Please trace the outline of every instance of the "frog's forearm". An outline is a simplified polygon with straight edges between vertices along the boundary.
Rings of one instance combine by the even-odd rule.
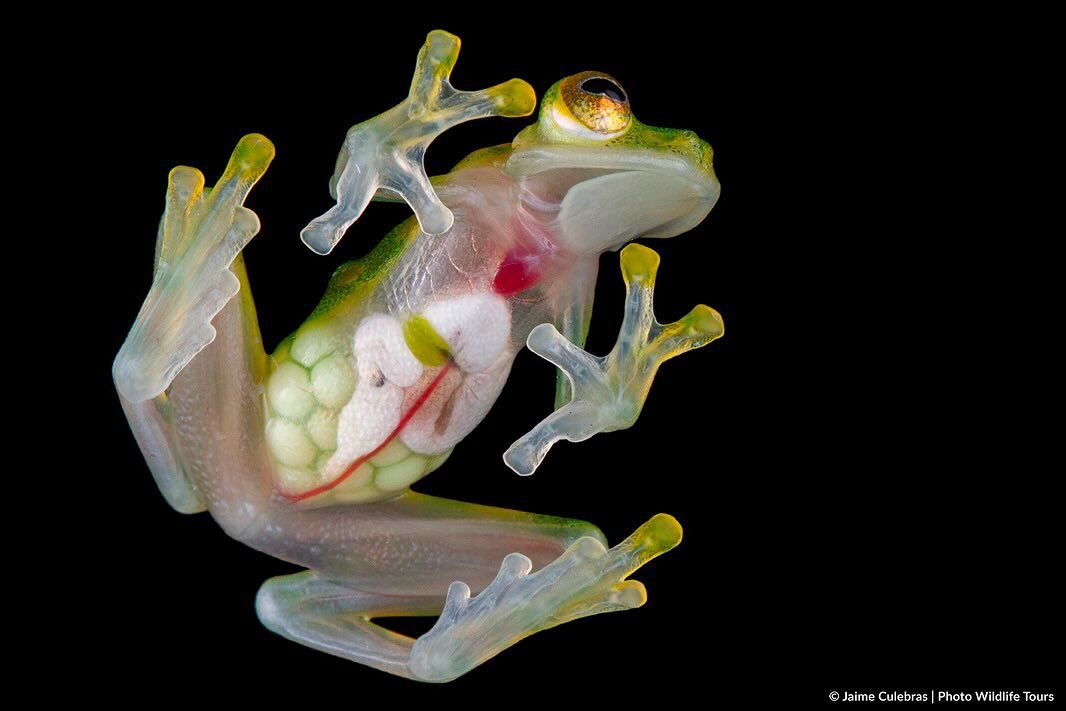
[[[627,428],[637,419],[658,368],[662,362],[691,349],[701,347],[720,337],[724,331],[721,317],[712,309],[701,304],[679,321],[664,326],[655,320],[652,304],[655,275],[660,260],[654,251],[632,243],[621,251],[621,263],[627,291],[624,319],[615,347],[606,357],[592,356],[565,338],[551,324],[542,324],[533,329],[526,342],[530,349],[565,372],[571,384],[573,395],[569,403],[558,409],[510,447],[503,456],[506,464],[522,476],[532,474],[553,444],[559,440],[582,441],[598,433]]]
[[[535,107],[535,94],[527,82],[516,79],[479,91],[458,91],[448,81],[461,45],[457,36],[438,30],[430,33],[419,54],[408,97],[399,105],[350,129],[340,152],[330,188],[338,204],[304,228],[300,235],[308,247],[321,255],[331,252],[350,225],[356,221],[377,191],[383,189],[399,195],[409,204],[426,234],[441,234],[452,227],[453,215],[437,196],[424,169],[423,156],[430,143],[445,130],[469,120],[492,116],[516,117],[529,115]]]
[[[557,329],[569,342],[579,347],[584,347],[590,325],[598,268],[598,259],[587,259],[573,267],[571,277],[564,293],[560,295],[561,302],[555,321]],[[555,409],[563,408],[571,399],[572,395],[571,383],[563,369],[557,371],[556,386]]]

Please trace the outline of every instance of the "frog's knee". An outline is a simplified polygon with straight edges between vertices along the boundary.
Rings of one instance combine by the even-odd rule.
[[[609,545],[606,537],[600,529],[595,525],[591,523],[582,521],[576,521],[573,529],[572,536],[568,544],[584,537],[590,537],[597,540],[606,547]]]
[[[317,577],[311,570],[300,573],[270,578],[261,585],[256,595],[255,606],[258,618],[264,626],[276,632],[286,624],[299,608],[299,604],[306,596],[308,587],[316,582]]]
[[[597,526],[585,521],[551,516],[538,516],[533,524],[534,528],[523,535],[523,544],[511,548],[508,552],[519,552],[531,559],[535,568],[539,569],[555,560],[575,542],[586,537],[594,538],[607,548],[607,539]],[[498,566],[499,558],[494,558],[493,564]]]
[[[264,582],[259,589],[256,596],[255,607],[258,619],[266,628],[277,632],[287,608],[279,594],[274,578]]]
[[[595,539],[607,547],[607,538],[596,525],[586,521],[574,519],[560,519],[558,524],[557,537],[563,551],[580,538],[589,537]]]
[[[287,625],[291,623],[294,612],[298,607],[293,605],[291,600],[287,599],[280,587],[278,578],[273,578],[264,582],[256,594],[255,607],[257,616],[261,624],[267,629],[277,634],[284,634]]]

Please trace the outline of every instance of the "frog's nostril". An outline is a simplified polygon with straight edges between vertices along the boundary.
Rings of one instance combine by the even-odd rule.
[[[710,144],[706,141],[693,134],[693,152],[696,156],[701,167],[708,172],[713,172],[713,150]]]
[[[688,130],[680,130],[677,135],[674,142],[677,146],[691,153],[701,155],[706,151],[709,151],[709,146],[706,141],[702,140],[694,131]]]
[[[713,151],[709,143],[699,137],[697,133],[691,130],[679,130],[672,143],[676,150],[684,153],[704,170],[708,172],[712,172]]]

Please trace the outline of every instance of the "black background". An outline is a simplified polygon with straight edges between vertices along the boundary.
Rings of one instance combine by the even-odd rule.
[[[983,279],[971,239],[953,226],[950,189],[936,162],[961,127],[944,117],[966,79],[953,52],[932,64],[922,18],[817,16],[806,12],[735,20],[710,9],[659,8],[613,13],[610,25],[589,8],[536,24],[523,18],[440,19],[396,7],[388,22],[351,16],[161,19],[140,33],[95,27],[76,48],[67,100],[89,123],[95,140],[82,142],[86,184],[97,186],[96,217],[70,241],[91,312],[79,357],[88,371],[79,394],[91,403],[91,416],[76,429],[100,479],[77,498],[84,520],[76,521],[80,638],[59,655],[58,666],[86,673],[81,692],[121,698],[133,688],[185,703],[214,688],[258,704],[300,697],[305,704],[357,705],[385,694],[412,704],[459,702],[471,707],[650,699],[726,708],[820,705],[832,689],[1052,688],[1061,669],[1061,591],[1051,573],[1062,564],[1048,467],[1028,464],[1011,413],[996,409],[995,396],[1009,385],[983,360],[1004,316],[998,309],[1011,286]],[[245,253],[265,341],[271,348],[311,311],[336,265],[362,254],[409,212],[404,205],[373,204],[329,258],[314,255],[299,242],[298,231],[331,204],[326,184],[346,128],[401,101],[423,36],[437,25],[461,36],[464,46],[452,79],[459,88],[480,88],[518,75],[541,93],[560,77],[594,67],[619,78],[644,123],[693,129],[712,144],[723,197],[703,225],[676,239],[646,242],[663,256],[655,307],[661,320],[674,320],[699,301],[720,310],[727,327],[723,340],[664,365],[634,429],[556,447],[534,477],[518,478],[500,460],[503,449],[550,411],[554,372],[526,351],[491,415],[419,489],[453,498],[591,520],[614,542],[659,510],[676,515],[686,530],[682,545],[635,575],[649,588],[649,603],[639,611],[595,617],[535,635],[445,688],[419,685],[300,647],[264,630],[256,619],[252,600],[262,580],[295,570],[229,540],[207,515],[184,517],[170,510],[154,487],[110,387],[109,366],[150,284],[153,245],[169,169],[178,163],[200,167],[212,182],[242,134],[261,131],[277,145],[277,158],[248,201],[264,227]],[[443,172],[473,148],[508,141],[527,120],[490,119],[462,125],[435,141],[426,160],[431,174]],[[619,326],[622,289],[616,254],[604,255],[588,350],[606,353]]]

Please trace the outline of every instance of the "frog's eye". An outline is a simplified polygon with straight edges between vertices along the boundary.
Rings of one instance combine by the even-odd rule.
[[[632,116],[628,99],[625,92],[619,83],[607,74],[590,71],[572,76],[564,80],[560,88],[560,102],[565,112],[560,111],[564,120],[559,122],[565,126],[566,119],[571,117],[585,129],[593,132],[603,138],[607,138],[622,132],[628,127]]]

